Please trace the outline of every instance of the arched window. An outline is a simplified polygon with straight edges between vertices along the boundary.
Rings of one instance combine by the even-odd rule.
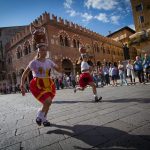
[[[80,44],[80,42],[81,41],[77,40],[77,48],[79,48]]]
[[[33,50],[36,51],[37,49],[35,41],[33,44]]]
[[[19,50],[17,50],[16,55],[17,55],[17,59],[21,58],[20,57],[20,53]]]
[[[63,38],[61,34],[60,36],[60,45],[63,46],[64,46]]]
[[[22,49],[20,52],[20,57],[22,57]]]
[[[103,46],[103,53],[105,53],[105,48]]]
[[[96,52],[100,52],[100,50],[97,42],[96,44],[95,42],[94,47],[94,51]]]
[[[75,35],[72,37],[73,41],[73,47],[75,48],[79,48],[81,43],[80,42],[80,37],[77,35]]]
[[[26,41],[24,44],[24,55],[26,55],[30,53],[31,53],[31,47],[29,41]]]
[[[9,54],[8,56],[7,63],[10,64],[12,63],[12,58]]]
[[[31,47],[32,46],[28,45],[28,52],[31,53]]]
[[[120,55],[118,50],[118,57]]]
[[[96,47],[95,43],[93,47],[94,51],[95,53],[96,51]]]
[[[16,51],[16,55],[17,59],[21,58],[22,56],[22,51],[21,46],[19,46]]]
[[[73,39],[73,47],[76,48],[76,41],[77,40]]]
[[[69,46],[69,42],[67,37],[65,37],[65,46]]]
[[[28,48],[25,44],[24,49],[24,55],[27,55],[28,53]]]
[[[99,47],[97,44],[97,52],[100,52]]]
[[[68,46],[69,48],[70,44],[69,38],[70,40],[68,33],[64,31],[60,31],[59,34],[59,41],[61,46]]]

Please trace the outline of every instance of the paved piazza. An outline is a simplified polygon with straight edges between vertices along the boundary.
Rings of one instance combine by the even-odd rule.
[[[90,88],[88,88],[83,92],[78,92],[74,94],[72,89],[66,89],[57,91],[57,95],[54,100],[50,111],[47,118],[51,121],[51,127],[36,126],[35,119],[36,111],[42,105],[35,100],[33,96],[29,93],[24,97],[19,94],[0,95],[0,149],[13,150],[38,150],[36,149],[45,150],[84,150],[91,149],[95,150],[99,149],[106,150],[123,150],[127,149],[132,150],[150,150],[150,85],[139,85],[134,86],[110,87],[98,88],[98,93],[103,96],[103,101],[99,103],[94,103],[92,100],[93,96]]]

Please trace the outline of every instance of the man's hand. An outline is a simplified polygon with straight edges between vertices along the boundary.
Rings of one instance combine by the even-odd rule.
[[[20,85],[20,89],[23,97],[24,95],[25,97],[25,89],[23,85]]]

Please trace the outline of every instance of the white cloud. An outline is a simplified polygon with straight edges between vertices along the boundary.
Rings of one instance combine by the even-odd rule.
[[[83,13],[82,15],[81,13],[81,17],[85,18],[84,19],[83,21],[89,21],[94,18],[93,17],[92,15],[87,13]]]
[[[134,24],[131,24],[127,26],[129,27],[134,30],[135,30],[135,25]]]
[[[99,9],[110,10],[115,8],[117,6],[115,5],[119,5],[118,4],[117,0],[86,0],[84,5],[88,8],[92,7],[91,8]]]
[[[92,20],[93,19],[97,19],[97,20],[102,22],[105,23],[119,24],[119,19],[122,17],[118,15],[114,15],[117,13],[113,13],[111,10],[111,14],[107,13],[100,13],[94,16],[90,13],[86,12],[79,12],[73,9],[72,4],[76,1],[72,0],[65,0],[64,3],[64,8],[65,8],[68,15],[72,17],[77,17],[77,16],[81,18],[82,18],[83,23],[84,22],[88,22]],[[84,3],[85,6],[89,8],[102,9],[107,11],[108,10],[114,9],[115,7],[115,11],[118,7],[118,11],[121,12],[123,11],[121,6],[119,6],[118,0],[85,0]],[[128,1],[130,0],[125,0]]]
[[[71,6],[73,2],[73,0],[65,0],[64,5],[65,8],[70,9],[71,9]]]
[[[130,4],[130,0],[125,0],[126,3]]]
[[[74,10],[72,9],[70,9],[66,11],[69,15],[69,16],[73,17],[78,15],[78,13]]]
[[[100,13],[100,14],[94,17],[95,18],[100,21],[105,22],[103,23],[109,22],[109,20],[106,14],[104,13]]]
[[[111,16],[110,19],[113,24],[119,24],[119,22],[120,16]]]

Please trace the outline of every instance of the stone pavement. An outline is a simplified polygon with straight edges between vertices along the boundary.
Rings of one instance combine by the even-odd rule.
[[[106,150],[113,150],[111,149],[123,150],[127,149],[134,150],[150,150],[150,85],[137,85],[135,86],[110,87],[98,88],[98,93],[103,96],[103,101],[99,103],[94,103],[92,100],[93,97],[91,88],[87,88],[84,92],[78,92],[74,94],[72,89],[66,89],[57,91],[57,95],[54,100],[50,111],[48,117],[52,124],[50,127],[37,126],[35,122],[35,116],[37,109],[42,105],[36,101],[30,93],[23,97],[19,94],[0,95],[0,149],[4,150],[38,150],[36,149],[45,150],[85,150],[90,149],[95,150],[99,149]]]

